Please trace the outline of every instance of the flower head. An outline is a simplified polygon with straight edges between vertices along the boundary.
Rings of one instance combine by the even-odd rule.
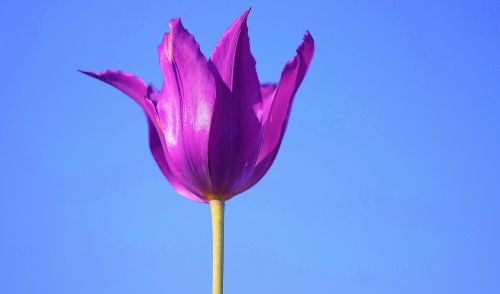
[[[190,199],[206,203],[213,199],[226,200],[248,189],[258,182],[269,169],[275,158],[285,131],[294,96],[304,77],[313,56],[314,42],[310,34],[306,32],[302,44],[298,47],[296,56],[285,65],[278,84],[260,84],[255,67],[255,61],[251,53],[248,35],[247,19],[250,9],[243,14],[224,33],[209,60],[202,54],[195,39],[183,26],[180,19],[170,21],[170,32],[165,34],[158,50],[164,82],[160,92],[134,75],[115,70],[108,70],[97,73],[82,71],[117,88],[135,100],[146,113],[149,129],[149,142],[152,153],[161,170],[177,192]]]

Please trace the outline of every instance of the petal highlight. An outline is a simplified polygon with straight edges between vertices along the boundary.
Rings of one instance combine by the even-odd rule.
[[[202,195],[196,195],[201,198],[212,194],[212,190],[208,165],[208,143],[211,123],[216,94],[214,78],[208,66],[208,62],[201,52],[198,45],[193,36],[183,27],[182,22],[178,19],[170,22],[171,32],[166,34],[158,48],[164,79],[164,83],[158,101],[157,108],[161,123],[166,127],[163,131],[166,141],[166,147],[172,161],[171,165],[178,169],[175,173],[192,182]]]
[[[155,160],[163,174],[176,191],[183,196],[189,199],[199,202],[207,202],[200,198],[184,187],[176,178],[173,174],[168,164],[164,151],[162,144],[161,139],[158,133],[157,128],[153,122],[148,117],[149,139],[149,143],[151,152]]]

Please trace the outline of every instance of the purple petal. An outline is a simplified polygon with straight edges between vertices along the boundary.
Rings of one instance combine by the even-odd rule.
[[[213,188],[216,195],[224,195],[228,193],[243,170],[251,161],[258,143],[261,122],[254,110],[254,106],[262,103],[259,83],[255,66],[255,61],[251,53],[248,35],[247,19],[250,9],[249,9],[233,23],[223,35],[212,55],[210,62],[212,63],[217,85],[217,100],[215,106],[209,145],[210,170]]]
[[[162,145],[161,137],[158,134],[157,128],[155,124],[148,118],[149,136],[149,141],[150,147],[152,154],[160,169],[164,175],[173,187],[177,192],[185,197],[195,201],[202,202],[206,202],[206,201],[198,197],[184,187],[177,179],[173,174],[168,164]]]
[[[115,87],[136,101],[140,105],[144,108],[144,100],[147,95],[147,86],[145,82],[137,76],[117,70],[106,70],[98,73],[87,71],[79,70],[83,73],[107,83]]]
[[[180,112],[175,110],[176,103],[167,103],[171,101],[161,97],[165,94],[163,93],[159,93],[151,87],[149,92],[148,99],[146,99],[146,113],[151,113],[150,120],[152,126],[156,127],[156,132],[162,148],[164,160],[168,165],[171,174],[177,184],[183,187],[186,192],[185,194],[179,190],[182,195],[191,194],[185,197],[192,199],[195,197],[206,203],[205,195],[199,188],[196,182],[191,179],[184,171],[183,166],[177,166],[169,151],[173,149],[168,146],[177,142],[177,136],[175,136],[180,125]],[[155,105],[159,101],[163,101],[162,105],[167,115],[167,119],[161,120]],[[157,154],[153,153],[156,159],[163,159]],[[163,162],[159,163],[160,167],[165,165]],[[174,189],[178,190],[176,186],[174,184]],[[150,128],[150,135],[154,135],[154,133],[152,134]],[[183,143],[181,138],[180,143]],[[170,178],[167,177],[171,183]]]
[[[249,188],[259,181],[265,174],[273,162],[276,156],[284,134],[294,97],[306,73],[312,59],[314,50],[314,41],[309,32],[306,32],[302,44],[298,47],[296,56],[286,64],[282,72],[281,78],[276,89],[269,112],[268,119],[263,113],[264,121],[262,143],[256,164],[250,178],[247,183],[230,194],[237,194]],[[266,113],[266,103],[263,103],[263,112]],[[271,89],[264,89],[268,94]]]
[[[170,156],[170,166],[175,169],[174,174],[185,180],[190,180],[200,193],[196,193],[198,197],[207,197],[212,194],[212,191],[208,166],[208,142],[216,92],[214,78],[208,66],[208,62],[201,52],[197,43],[192,35],[184,28],[179,20],[172,20],[170,24],[171,32],[166,34],[158,49],[164,78],[164,84],[158,100],[157,107],[163,129],[166,151]]]
[[[258,116],[262,117],[261,121],[263,125],[266,122],[270,112],[275,93],[276,92],[277,84],[269,83],[261,85],[261,87],[262,105],[256,109]]]
[[[183,186],[174,176],[168,164],[165,153],[163,151],[162,142],[161,138],[158,134],[158,130],[161,126],[157,113],[152,101],[156,102],[158,98],[158,93],[152,86],[148,86],[139,78],[133,75],[116,70],[108,70],[97,73],[86,71],[81,72],[107,83],[117,88],[135,100],[144,110],[147,116],[149,132],[149,141],[152,154],[164,175],[178,193],[190,199],[200,202],[205,202]]]

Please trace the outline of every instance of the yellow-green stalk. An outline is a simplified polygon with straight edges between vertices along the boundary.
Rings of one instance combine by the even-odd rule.
[[[211,213],[212,219],[213,245],[213,273],[212,294],[223,294],[223,259],[224,237],[224,201],[220,200],[210,200]]]

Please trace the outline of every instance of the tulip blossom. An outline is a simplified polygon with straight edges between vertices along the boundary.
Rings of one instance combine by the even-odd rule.
[[[163,85],[159,91],[136,76],[116,70],[108,70],[96,73],[87,71],[82,72],[116,87],[136,101],[144,111],[148,120],[150,149],[161,171],[178,193],[192,200],[211,204],[214,234],[214,293],[222,293],[222,251],[224,202],[255,185],[266,173],[275,159],[285,131],[294,97],[305,75],[313,55],[314,42],[308,31],[298,49],[296,56],[285,65],[278,83],[260,84],[255,67],[256,63],[250,51],[247,22],[248,10],[237,19],[223,35],[209,59],[204,56],[194,38],[184,27],[179,18],[169,22],[170,32],[165,33],[162,41],[158,48],[159,60],[163,75]]]

